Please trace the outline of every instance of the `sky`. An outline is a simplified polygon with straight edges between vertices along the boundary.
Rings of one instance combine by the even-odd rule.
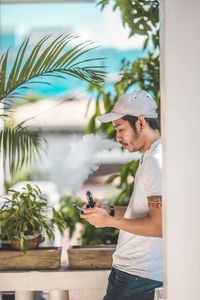
[[[47,28],[67,28],[75,34],[79,36],[84,40],[89,39],[96,42],[103,47],[110,47],[120,49],[126,49],[141,48],[144,40],[142,36],[135,36],[129,39],[128,40],[129,29],[122,26],[122,24],[119,11],[112,12],[112,5],[109,4],[102,12],[95,2],[89,2],[83,3],[77,2],[79,3],[60,3],[14,4],[0,4],[1,30],[10,29],[14,29],[16,34],[23,37],[29,33],[32,29]]]

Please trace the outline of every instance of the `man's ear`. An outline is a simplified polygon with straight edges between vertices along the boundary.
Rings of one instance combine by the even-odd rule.
[[[139,116],[137,122],[137,129],[141,131],[142,130],[144,129],[145,123],[146,122],[143,116]]]

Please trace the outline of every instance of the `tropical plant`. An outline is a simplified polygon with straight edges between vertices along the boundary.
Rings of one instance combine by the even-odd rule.
[[[56,225],[61,233],[63,233],[63,230],[67,227],[67,223],[65,221],[61,212],[56,210],[52,207],[48,206],[47,202],[47,198],[43,195],[41,191],[37,185],[33,186],[27,183],[26,187],[22,187],[22,191],[18,191],[11,189],[8,191],[12,194],[8,197],[1,197],[5,200],[3,205],[0,209],[0,224],[1,232],[0,236],[2,240],[6,238],[10,241],[15,240],[19,240],[21,249],[26,254],[27,246],[27,236],[34,236],[39,235],[43,232],[46,232],[49,239],[55,238],[54,231]]]
[[[160,101],[159,72],[160,68],[159,63],[160,56],[159,47],[159,0],[141,0],[137,1],[127,0],[113,0],[113,10],[120,9],[123,26],[128,26],[130,30],[130,37],[138,34],[146,37],[143,48],[147,53],[145,58],[140,58],[135,61],[128,61],[124,58],[121,63],[120,76],[120,80],[114,84],[112,91],[107,91],[106,81],[97,87],[92,84],[89,84],[88,90],[96,96],[96,109],[87,126],[87,133],[95,133],[98,131],[102,131],[111,139],[115,139],[115,130],[111,123],[103,123],[99,125],[96,121],[96,117],[105,112],[110,112],[110,111],[119,97],[134,88],[140,88],[149,91],[154,98],[158,106],[158,114],[160,120]],[[124,198],[125,204],[130,195],[130,187],[133,188],[135,175],[138,163],[133,161],[124,166],[120,174],[110,177],[107,182],[111,183],[116,177],[120,177],[120,188],[122,188],[122,192],[116,199],[116,203],[121,203]],[[107,0],[101,0],[99,4],[102,10],[111,1]],[[103,112],[100,104],[103,101]],[[90,102],[88,102],[87,111],[89,107]]]
[[[0,144],[2,148],[4,167],[7,161],[8,162],[10,171],[12,172],[16,169],[21,169],[25,165],[32,162],[36,154],[40,155],[39,154],[39,150],[40,151],[45,140],[41,138],[40,133],[29,128],[19,125],[13,126],[6,123],[3,129],[0,130]]]
[[[65,78],[71,76],[95,84],[95,85],[103,81],[105,72],[100,65],[89,65],[99,60],[99,58],[95,59],[84,59],[84,54],[96,48],[91,41],[79,44],[70,48],[68,46],[69,42],[77,37],[70,35],[60,35],[50,43],[50,36],[48,35],[39,41],[29,54],[29,38],[24,41],[19,48],[12,66],[8,67],[9,49],[0,57],[0,103],[8,108],[19,98],[23,96],[23,92],[30,88],[35,83],[52,84],[41,79],[48,76],[48,79],[52,77]],[[4,162],[8,157],[10,169],[19,168],[26,163],[31,161],[33,157],[33,149],[37,152],[41,144],[41,138],[38,133],[30,132],[23,123],[10,127],[2,128],[0,131],[0,151],[3,150],[4,154]],[[1,118],[9,117],[9,109],[5,113],[0,114]],[[85,63],[90,64],[85,67]]]
[[[142,35],[146,37],[144,44],[144,48],[146,48],[149,42],[153,43],[153,48],[159,47],[159,6],[160,0],[139,0],[135,1],[125,0],[112,0],[113,7],[113,11],[119,9],[121,13],[122,23],[124,27],[127,26],[130,30],[129,37],[133,36],[136,34]],[[110,0],[100,0],[98,4],[101,8],[102,11],[105,7],[105,6],[109,4]]]
[[[89,134],[100,130],[107,134],[109,138],[114,138],[114,129],[112,124],[102,124],[98,126],[95,121],[95,118],[102,113],[100,106],[100,101],[103,100],[103,108],[105,112],[109,112],[112,108],[119,97],[130,90],[133,87],[139,87],[148,91],[154,96],[158,106],[158,112],[160,115],[160,110],[159,69],[159,58],[160,54],[159,49],[159,0],[141,0],[137,1],[125,0],[113,0],[113,11],[120,8],[123,26],[128,26],[130,30],[130,37],[136,34],[142,35],[146,37],[143,47],[144,50],[148,50],[145,58],[140,58],[133,62],[123,59],[121,63],[121,68],[119,72],[121,76],[120,80],[113,85],[113,92],[106,92],[106,82],[104,82],[99,86],[89,85],[88,90],[92,93],[97,94],[96,99],[96,109],[88,124],[87,131]],[[98,3],[102,10],[111,1],[107,0],[102,0]],[[89,109],[90,101],[87,105]]]
[[[113,10],[120,9],[122,18],[123,25],[130,27],[130,36],[137,34],[146,36],[144,43],[143,49],[147,51],[145,58],[141,58],[133,62],[123,59],[120,71],[121,78],[113,87],[113,92],[107,91],[106,81],[97,86],[89,83],[88,91],[94,94],[92,98],[95,102],[95,111],[89,122],[86,130],[88,134],[102,131],[111,139],[115,139],[115,131],[111,123],[105,123],[99,124],[95,122],[96,117],[105,112],[110,112],[115,103],[120,96],[127,92],[133,87],[139,87],[148,91],[153,95],[157,103],[159,112],[160,102],[159,79],[159,22],[158,18],[159,12],[159,0],[141,0],[137,1],[125,0],[114,0]],[[96,228],[83,219],[80,218],[79,211],[75,210],[72,205],[72,201],[71,197],[61,199],[61,211],[65,217],[69,227],[71,237],[78,222],[82,224],[79,241],[81,245],[94,244],[104,244],[109,243],[116,244],[119,230],[112,228]],[[134,185],[135,177],[139,162],[138,160],[129,162],[123,166],[120,173],[110,176],[105,183],[110,185],[117,178],[119,183],[115,185],[118,192],[117,195],[108,201],[113,205],[127,205],[131,196]],[[103,0],[98,3],[102,9],[111,1],[107,0]],[[74,201],[77,205],[82,206],[83,204],[79,198]],[[89,100],[86,113],[91,105]],[[103,112],[101,107],[103,101]],[[96,99],[94,99],[96,94]]]

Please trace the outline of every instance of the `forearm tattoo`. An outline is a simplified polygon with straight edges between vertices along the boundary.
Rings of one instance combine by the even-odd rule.
[[[160,209],[162,206],[162,196],[152,196],[148,197],[148,203],[149,207],[154,207]]]

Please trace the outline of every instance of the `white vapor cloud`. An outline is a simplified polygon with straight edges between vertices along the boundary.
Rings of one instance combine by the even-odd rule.
[[[66,156],[64,163],[64,168],[65,166],[67,173],[71,175],[66,177],[66,185],[73,190],[77,190],[81,187],[83,183],[88,177],[88,176],[99,168],[98,157],[98,153],[103,150],[107,150],[116,146],[116,142],[106,139],[103,135],[99,134],[93,135],[95,134],[89,134],[91,135],[86,135],[81,138],[78,136],[74,136],[71,141],[69,145],[69,152]]]

